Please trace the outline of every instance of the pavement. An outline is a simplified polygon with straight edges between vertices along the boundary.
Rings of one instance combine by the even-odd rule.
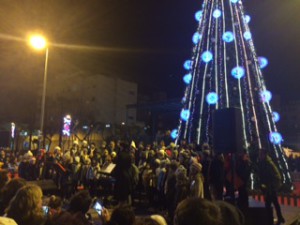
[[[300,224],[300,207],[294,206],[290,206],[282,204],[281,205],[281,210],[286,222],[283,224],[288,225],[296,225]],[[249,204],[251,209],[251,207],[256,208],[264,208],[264,202],[258,201],[251,197],[249,197]],[[277,220],[276,219],[276,214],[274,210],[273,214],[275,218],[274,220],[274,224],[276,224]]]

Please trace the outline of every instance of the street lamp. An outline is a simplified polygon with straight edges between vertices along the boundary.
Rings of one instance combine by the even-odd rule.
[[[29,38],[29,42],[30,46],[37,50],[46,50],[45,53],[45,62],[44,71],[43,90],[42,95],[41,114],[40,129],[41,135],[44,135],[44,125],[45,107],[46,94],[47,82],[47,77],[48,59],[48,50],[47,41],[43,36],[39,35],[34,35]],[[42,147],[45,147],[45,141],[43,137],[43,143]]]

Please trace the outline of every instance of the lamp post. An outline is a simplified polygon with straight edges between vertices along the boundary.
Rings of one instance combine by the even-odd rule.
[[[43,87],[42,98],[41,109],[41,113],[40,118],[41,116],[40,125],[40,130],[42,137],[43,137],[44,133],[44,124],[45,108],[46,96],[47,80],[48,60],[48,56],[49,50],[47,46],[47,42],[45,38],[43,36],[39,35],[32,35],[29,40],[30,44],[33,48],[37,50],[41,50],[45,49],[45,63],[44,70]],[[45,146],[45,139],[43,138],[42,147],[44,148]]]

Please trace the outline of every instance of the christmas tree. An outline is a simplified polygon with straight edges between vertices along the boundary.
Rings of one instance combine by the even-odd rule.
[[[279,119],[279,114],[273,111],[270,104],[272,98],[272,94],[267,88],[261,71],[268,65],[268,60],[264,57],[257,56],[249,26],[251,18],[244,13],[243,5],[241,0],[204,0],[201,10],[195,13],[195,18],[199,23],[197,30],[192,38],[194,45],[191,59],[184,62],[184,67],[187,71],[183,77],[186,87],[182,101],[183,108],[180,115],[179,128],[172,131],[172,136],[177,142],[184,139],[189,143],[194,143],[200,145],[213,142],[212,127],[212,115],[215,110],[235,107],[240,109],[241,113],[243,144],[247,151],[257,151],[262,148],[271,149],[271,155],[282,173],[284,183],[290,184],[291,180],[282,146],[281,146],[283,139],[281,135],[277,130],[276,123]],[[255,148],[250,150],[249,146],[254,144]]]

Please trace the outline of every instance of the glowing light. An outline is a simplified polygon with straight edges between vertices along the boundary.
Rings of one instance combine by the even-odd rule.
[[[211,52],[210,51],[206,51],[202,53],[201,57],[204,62],[207,63],[213,59],[213,56]]]
[[[197,22],[198,20],[200,22],[202,18],[203,14],[203,12],[201,9],[199,12],[198,10],[195,14],[195,18]]]
[[[270,142],[276,145],[281,144],[283,140],[282,135],[278,132],[272,132],[269,134],[269,138]]]
[[[244,35],[244,39],[248,41],[249,40],[253,37],[252,36],[251,32],[247,31],[245,33],[244,31],[243,37]]]
[[[266,103],[270,101],[272,99],[272,95],[270,91],[266,90],[262,91],[261,90],[260,94],[262,102]]]
[[[186,70],[190,70],[192,67],[192,61],[191,60],[187,60],[183,63],[185,64],[183,65]]]
[[[189,119],[190,115],[190,111],[187,109],[182,109],[181,114],[180,115],[182,120],[187,121]]]
[[[179,130],[176,129],[172,130],[170,135],[172,139],[176,139],[178,136],[178,131]]]
[[[280,116],[278,112],[272,112],[272,116],[273,120],[275,123],[279,121],[280,120]]]
[[[186,84],[190,84],[190,83],[192,79],[192,75],[190,73],[185,75],[184,74],[183,80]]]
[[[194,44],[196,44],[201,40],[202,36],[202,35],[197,32],[195,33],[194,34],[192,39]]]
[[[258,61],[261,69],[265,68],[268,64],[268,59],[264,57],[260,57],[262,56],[258,57]]]
[[[228,43],[233,41],[234,40],[234,36],[233,32],[229,31],[225,32],[222,36],[223,41],[224,41]]]
[[[63,119],[63,127],[62,134],[68,136],[72,135],[71,134],[71,125],[72,119],[70,115],[66,115]]]
[[[15,136],[15,126],[16,128],[15,123],[12,122],[11,125],[11,138],[14,138]]]
[[[249,15],[245,15],[244,18],[245,23],[249,23],[251,21],[251,17]]]
[[[43,36],[39,35],[33,35],[35,36],[31,36],[29,39],[29,42],[32,47],[38,50],[40,50],[46,48],[47,42],[45,38]]]
[[[206,99],[207,103],[211,105],[212,104],[216,104],[218,101],[218,97],[217,93],[213,92],[211,92],[207,94]]]
[[[213,13],[213,17],[218,18],[222,15],[222,13],[219,9],[215,9]]]
[[[240,0],[231,0],[232,3],[236,3]]]
[[[238,79],[242,78],[245,74],[245,71],[243,67],[238,66],[236,67],[231,70],[231,74],[234,78]]]

